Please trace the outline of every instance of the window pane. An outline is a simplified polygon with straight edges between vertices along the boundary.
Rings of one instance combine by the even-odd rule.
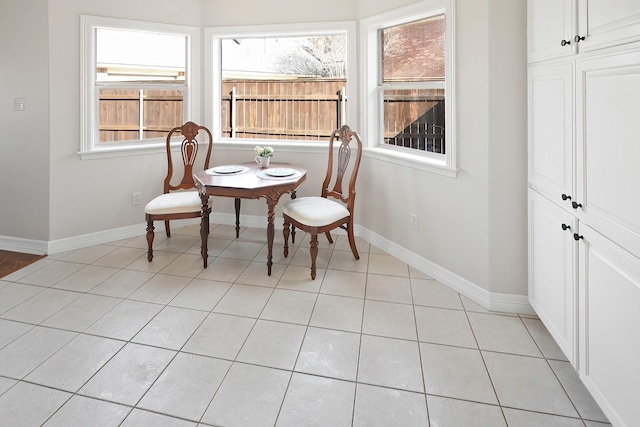
[[[97,44],[96,57],[96,82],[120,81],[135,82],[148,82],[161,83],[165,80],[172,83],[185,80],[186,49],[186,37],[181,35],[162,34],[138,31],[97,28],[96,33]]]
[[[96,81],[99,86],[104,86],[99,89],[99,142],[110,142],[164,138],[170,129],[181,124],[183,117],[183,89],[146,89],[142,87],[150,84],[159,85],[165,84],[180,85],[185,84],[186,36],[127,30],[97,28],[96,33]],[[104,83],[109,83],[110,88],[105,88]],[[116,83],[120,88],[111,88]]]
[[[441,154],[445,154],[445,98],[443,89],[416,89],[414,90],[384,90],[383,94],[384,134],[384,142],[390,145],[394,145]]]
[[[111,142],[155,138],[164,138],[172,128],[181,125],[183,121],[183,91],[178,89],[99,89],[99,128],[99,142]]]
[[[445,30],[445,15],[439,15],[427,19],[382,29],[382,42],[383,82],[407,81],[432,81],[444,80],[445,76],[444,48]]]
[[[221,43],[222,57],[222,95],[221,116],[223,137],[297,140],[322,140],[328,138],[333,130],[347,122],[346,111],[346,34],[312,36],[222,39]]]

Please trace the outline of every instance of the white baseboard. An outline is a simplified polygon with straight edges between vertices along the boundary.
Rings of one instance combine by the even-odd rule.
[[[82,248],[130,238],[143,235],[146,229],[146,222],[141,224],[96,232],[67,238],[50,241],[48,245],[48,254],[54,254],[74,250]]]
[[[370,243],[447,286],[488,310],[504,312],[527,314],[536,314],[529,304],[527,295],[521,295],[490,292],[474,283],[420,256],[366,228],[356,225],[354,229],[355,235],[362,238]],[[144,235],[146,228],[146,222],[136,225],[66,238],[48,242],[0,236],[0,249],[35,254],[54,254],[91,246]],[[245,227],[266,228],[267,222],[265,216],[242,215],[240,219],[241,226]],[[214,224],[235,225],[235,214],[212,213],[209,220]],[[171,222],[178,226],[193,224],[197,224],[200,219],[190,219]],[[282,217],[275,217],[274,224],[277,229],[282,229]]]
[[[146,223],[142,222],[136,225],[129,226],[55,240],[47,242],[21,239],[4,236],[0,236],[0,249],[36,254],[55,254],[87,247],[140,236],[146,234]],[[266,218],[261,216],[241,216],[241,226],[246,227],[266,228]],[[214,224],[235,225],[235,214],[212,213],[209,220]],[[173,227],[177,227],[199,223],[201,219],[172,220]],[[276,229],[282,229],[282,217],[274,220]]]
[[[486,309],[493,311],[526,314],[536,314],[529,304],[527,295],[521,295],[490,292],[476,284],[420,256],[364,227],[356,226],[354,230],[355,234],[386,252],[454,290]]]
[[[47,242],[45,241],[19,238],[8,236],[0,236],[0,250],[12,251],[37,255],[43,255],[47,254]]]

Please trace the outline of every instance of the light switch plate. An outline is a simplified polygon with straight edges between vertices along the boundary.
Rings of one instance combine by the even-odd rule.
[[[16,111],[24,111],[25,107],[25,102],[24,98],[13,98],[13,110]]]

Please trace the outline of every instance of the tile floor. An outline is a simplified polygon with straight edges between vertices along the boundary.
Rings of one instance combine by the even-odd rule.
[[[533,426],[602,427],[609,424],[537,317],[491,313],[363,240],[359,240],[360,261],[354,260],[343,235],[331,246],[322,238],[317,281],[309,278],[308,237],[300,233],[289,259],[282,257],[282,233],[276,233],[273,276],[266,276],[265,230],[245,228],[237,240],[231,226],[219,225],[211,229],[209,267],[202,270],[197,226],[191,225],[175,231],[171,239],[157,233],[154,262],[147,262],[144,236],[50,256],[0,280],[0,424],[10,426],[304,426]]]

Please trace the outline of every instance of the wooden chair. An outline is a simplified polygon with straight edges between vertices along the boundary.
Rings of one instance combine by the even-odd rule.
[[[341,128],[333,131],[329,143],[328,165],[325,179],[322,185],[321,196],[317,197],[301,197],[293,199],[284,203],[282,208],[284,220],[284,256],[288,257],[288,241],[290,233],[295,244],[295,227],[299,228],[306,232],[310,233],[311,278],[315,280],[316,276],[316,260],[318,252],[318,234],[324,232],[329,242],[333,243],[330,231],[338,227],[346,230],[352,252],[355,258],[359,259],[354,233],[354,211],[356,192],[355,187],[362,154],[362,143],[358,134],[345,125]],[[334,169],[334,147],[339,143],[337,162]],[[344,188],[347,182],[349,187]]]
[[[166,137],[166,149],[168,165],[168,170],[164,182],[164,193],[150,201],[145,207],[145,215],[147,224],[146,235],[148,246],[148,261],[151,262],[153,258],[154,221],[164,221],[167,238],[171,236],[170,227],[170,220],[193,218],[201,218],[202,201],[197,191],[185,191],[196,188],[193,177],[194,166],[203,160],[198,158],[199,144],[197,137],[200,130],[208,137],[203,163],[204,169],[208,169],[212,150],[213,141],[211,132],[206,127],[198,125],[192,122],[188,122],[172,129]],[[178,133],[182,134],[183,140],[180,148],[183,170],[182,177],[178,184],[173,184],[179,176],[179,172],[174,176],[174,167],[171,149],[171,138]]]

